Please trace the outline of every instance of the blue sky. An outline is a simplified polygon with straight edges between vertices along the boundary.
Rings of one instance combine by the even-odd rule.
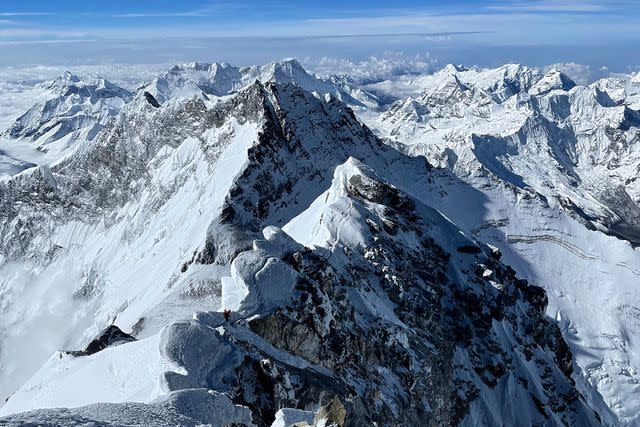
[[[429,55],[445,62],[487,65],[509,61],[538,65],[557,62],[580,62],[595,66],[605,65],[620,71],[640,65],[640,2],[636,0],[501,0],[475,1],[397,0],[393,1],[361,0],[352,1],[226,0],[128,0],[93,1],[65,0],[3,0],[0,4],[0,64],[143,62],[151,63],[194,60],[227,61],[241,64],[288,57],[328,56],[354,59],[391,52],[409,55]]]

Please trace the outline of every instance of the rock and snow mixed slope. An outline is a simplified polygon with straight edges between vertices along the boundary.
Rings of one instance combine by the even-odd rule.
[[[633,246],[611,234],[636,242],[634,183],[616,181],[630,178],[637,139],[634,81],[601,81],[587,88],[575,87],[565,76],[511,65],[494,70],[468,70],[453,66],[413,81],[413,95],[386,107],[379,97],[336,78],[318,78],[292,60],[242,69],[224,64],[194,64],[177,67],[131,94],[101,80],[80,81],[68,74],[50,85],[56,101],[51,109],[36,105],[7,132],[45,150],[62,140],[60,154],[0,181],[0,392],[10,396],[0,411],[2,422],[136,424],[290,425],[297,422],[360,425],[481,425],[592,425],[634,422],[638,329],[628,323],[638,305],[632,285],[640,268]],[[359,123],[348,104],[354,107],[384,140]],[[508,266],[500,262],[500,251],[476,241],[476,237],[501,248]],[[232,308],[229,320],[219,312]]]
[[[63,152],[69,145],[81,140],[92,140],[109,120],[116,115],[119,111],[132,96],[130,92],[102,78],[90,75],[76,75],[67,71],[55,80],[39,85],[39,89],[43,90],[45,99],[37,103],[11,125],[5,132],[4,136],[10,138],[23,138],[31,140],[35,146],[45,151]]]
[[[140,337],[152,335],[176,318],[188,318],[197,308],[220,309],[221,277],[229,274],[229,263],[239,251],[251,245],[252,236],[267,224],[283,224],[301,211],[330,184],[332,167],[378,141],[356,121],[349,109],[334,99],[323,101],[295,86],[254,83],[234,96],[214,102],[180,98],[157,109],[147,98],[135,97],[94,141],[78,141],[71,154],[58,161],[19,173],[3,184],[2,309],[3,340],[2,345],[3,393],[10,394],[57,349],[79,349],[112,322]]]
[[[194,63],[174,66],[165,74],[142,86],[138,93],[144,94],[146,92],[153,96],[159,103],[182,98],[200,97],[206,99],[210,97],[219,97],[233,93],[257,81],[263,82],[276,81],[282,83],[288,82],[299,86],[311,92],[322,94],[330,94],[352,106],[369,107],[376,106],[379,101],[374,95],[352,86],[342,83],[339,79],[331,78],[324,78],[308,73],[295,58],[280,62],[275,62],[260,66],[238,67],[224,63]]]
[[[439,186],[421,187],[432,193],[423,197],[460,226],[502,249],[508,262],[524,277],[546,288],[550,297],[549,315],[559,320],[582,374],[578,379],[584,393],[590,388],[616,414],[609,422],[639,423],[636,392],[640,381],[639,336],[637,309],[640,304],[636,287],[640,265],[637,253],[639,195],[636,181],[640,128],[637,99],[640,85],[628,79],[612,78],[600,80],[588,86],[577,86],[556,70],[535,77],[525,67],[507,66],[494,70],[466,70],[450,66],[439,72],[421,79],[422,84],[411,96],[398,100],[379,116],[364,118],[392,145],[413,156],[424,156],[432,163],[454,172],[455,178],[444,172]],[[505,98],[503,87],[513,87],[514,75],[520,75],[517,81],[528,82]],[[476,208],[472,212],[465,209],[469,204]]]

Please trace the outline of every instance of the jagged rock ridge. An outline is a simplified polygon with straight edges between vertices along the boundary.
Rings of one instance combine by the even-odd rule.
[[[3,276],[9,281],[61,296],[54,315],[16,320],[16,311],[6,310],[2,325],[22,327],[7,331],[1,348],[25,341],[44,323],[59,322],[66,336],[37,350],[42,368],[9,399],[2,412],[6,414],[37,407],[80,406],[99,401],[118,402],[115,413],[168,414],[186,424],[202,422],[202,414],[184,414],[184,398],[226,407],[225,414],[259,425],[268,425],[286,416],[307,420],[333,399],[344,407],[346,425],[387,424],[476,425],[480,423],[595,425],[612,416],[575,378],[579,377],[559,327],[548,319],[545,291],[526,283],[500,261],[497,251],[474,240],[464,217],[461,230],[427,205],[433,202],[449,216],[444,198],[448,185],[463,192],[446,198],[452,204],[473,189],[459,180],[455,160],[448,164],[456,175],[383,144],[338,97],[344,88],[325,89],[292,61],[240,70],[230,66],[196,64],[172,69],[167,76],[140,88],[90,141],[76,141],[73,153],[54,163],[25,171],[0,184]],[[449,67],[441,84],[412,103],[413,116],[427,124],[475,115],[485,120],[497,108],[509,108],[521,94],[544,86],[544,96],[573,90],[563,77],[511,66],[487,75],[505,78],[487,86],[456,75],[467,71]],[[54,349],[80,349],[111,323],[135,336],[136,340],[107,347],[88,357],[61,352],[44,361]],[[12,420],[81,416],[108,423],[124,422],[103,408],[91,406],[59,412],[34,412]],[[117,377],[128,380],[98,392],[86,380],[86,372],[104,372],[105,366],[117,366]],[[518,136],[558,144],[548,129],[556,125],[531,119]],[[479,149],[471,152],[490,172],[511,171]],[[24,303],[22,288],[2,288],[3,307]],[[500,175],[519,197],[530,189],[509,173]],[[475,146],[502,146],[488,135],[473,135]],[[542,197],[530,196],[520,206],[549,205]],[[565,147],[555,156],[565,162],[572,154]],[[0,355],[5,366],[12,366],[5,350]],[[216,310],[232,309],[228,321]],[[271,77],[254,79],[257,69]],[[140,417],[131,415],[131,423],[144,423]],[[54,394],[40,393],[44,383]]]

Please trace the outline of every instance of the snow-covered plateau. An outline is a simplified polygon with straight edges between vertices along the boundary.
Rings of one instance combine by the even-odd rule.
[[[136,88],[124,88],[97,75],[67,73],[31,88],[27,99],[34,104],[16,117],[4,114],[0,146],[0,425],[415,426],[419,425],[598,426],[640,426],[640,80],[632,75],[609,77],[581,86],[556,68],[542,70],[511,64],[488,70],[449,65],[436,72],[373,78],[308,73],[295,59],[248,67],[197,63],[178,65]]]

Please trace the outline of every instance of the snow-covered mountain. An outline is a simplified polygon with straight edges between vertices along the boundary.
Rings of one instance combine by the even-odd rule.
[[[36,104],[14,122],[5,132],[5,137],[29,139],[38,148],[44,151],[64,151],[69,145],[77,141],[92,140],[109,120],[116,115],[119,111],[132,96],[130,92],[104,79],[91,75],[77,75],[67,71],[56,79],[39,85],[39,89],[45,91],[44,99]]]
[[[159,103],[196,96],[206,99],[232,94],[252,84],[257,80],[263,83],[276,81],[282,83],[287,82],[295,84],[308,91],[323,94],[330,94],[352,106],[365,107],[375,107],[379,102],[375,96],[370,93],[344,83],[340,80],[335,78],[322,78],[307,72],[295,58],[289,60],[273,62],[265,65],[258,65],[246,67],[237,67],[224,63],[194,63],[174,66],[165,74],[145,85],[138,91],[143,97],[145,92],[153,96]]]
[[[640,85],[632,79],[605,79],[583,88],[555,69],[546,73],[513,64],[489,71],[449,66],[434,74],[414,77],[391,105],[393,82],[359,87],[343,77],[321,78],[305,71],[295,59],[240,69],[227,64],[181,64],[131,94],[101,79],[66,74],[45,87],[50,98],[35,106],[6,131],[13,144],[34,144],[44,151],[64,140],[58,156],[19,167],[0,183],[0,390],[8,399],[0,411],[4,423],[168,425],[373,425],[613,425],[638,423],[637,389],[640,360],[637,284],[640,262],[636,253],[638,196],[634,178],[638,137],[637,101]]]
[[[459,225],[481,239],[500,247],[509,263],[523,276],[547,289],[551,302],[548,314],[560,322],[585,380],[583,392],[592,387],[622,422],[638,423],[638,406],[633,396],[638,390],[640,364],[635,308],[639,306],[636,288],[640,263],[635,247],[638,242],[638,191],[636,183],[640,127],[637,99],[640,85],[629,79],[611,78],[600,80],[588,86],[577,86],[555,69],[530,80],[528,70],[520,66],[521,80],[531,82],[508,97],[496,97],[492,89],[507,86],[498,70],[464,70],[450,67],[422,79],[424,86],[414,94],[399,100],[379,116],[362,116],[390,144],[412,156],[424,156],[433,164],[453,171],[456,177],[440,191],[433,191],[430,203]],[[461,199],[477,208],[470,213],[459,208]]]

